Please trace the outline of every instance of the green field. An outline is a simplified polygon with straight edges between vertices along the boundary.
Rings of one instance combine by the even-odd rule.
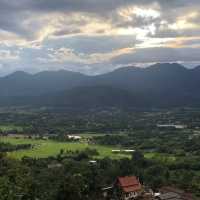
[[[145,153],[145,158],[151,159],[155,159],[166,163],[167,162],[172,162],[176,161],[177,158],[173,155],[166,154],[162,153],[158,153],[157,152],[153,153]]]
[[[8,157],[9,156],[13,158],[20,159],[25,156],[31,157],[34,158],[45,158],[51,156],[57,156],[61,149],[66,150],[76,151],[77,150],[83,150],[88,147],[94,149],[98,151],[100,155],[98,157],[102,158],[107,156],[116,159],[127,157],[130,157],[130,155],[124,154],[116,154],[111,151],[119,148],[114,148],[105,146],[97,145],[93,145],[85,143],[77,142],[71,143],[73,142],[58,142],[50,140],[27,139],[22,138],[16,139],[18,138],[6,137],[0,137],[0,142],[2,142],[14,144],[33,144],[34,148],[27,150],[21,150],[8,153]]]

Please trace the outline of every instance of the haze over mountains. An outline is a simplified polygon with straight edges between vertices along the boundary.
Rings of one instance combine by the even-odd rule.
[[[188,69],[178,64],[174,63],[172,64],[166,63],[164,64],[156,64],[146,68],[127,67],[121,68],[109,73],[96,76],[89,76],[79,73],[64,70],[58,71],[46,71],[31,75],[27,73],[18,71],[5,77],[0,78],[0,105],[43,105],[79,107],[92,107],[96,106],[105,107],[109,106],[124,107],[153,107],[196,106],[200,106],[200,66],[193,69]]]

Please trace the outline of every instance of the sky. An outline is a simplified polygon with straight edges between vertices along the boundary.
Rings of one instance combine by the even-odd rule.
[[[45,70],[56,70],[63,69],[76,71],[91,75],[105,73],[123,66],[135,66],[144,67],[159,62],[177,62],[187,67],[193,67],[200,64],[200,0],[22,0],[16,1],[0,0],[0,76],[21,70],[32,73],[34,73]]]

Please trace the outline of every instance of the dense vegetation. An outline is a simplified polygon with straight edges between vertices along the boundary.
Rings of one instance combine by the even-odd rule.
[[[198,109],[153,110],[155,111],[118,110],[118,109],[82,111],[48,108],[42,108],[38,109],[25,107],[27,108],[3,109],[0,110],[0,126],[4,141],[0,143],[1,158],[0,159],[0,195],[2,200],[13,199],[39,199],[43,200],[66,199],[101,199],[102,192],[100,188],[108,186],[114,182],[117,176],[134,175],[138,176],[145,185],[149,186],[155,190],[164,185],[174,185],[192,193],[199,197],[200,195],[200,175],[199,171],[200,167],[200,115]],[[156,124],[173,124],[187,125],[185,129],[165,128],[158,128]],[[82,136],[83,140],[75,142],[66,140],[66,134],[74,134]],[[126,149],[136,150],[131,156],[126,154],[117,153],[112,153],[112,149],[117,149],[121,150]],[[46,136],[52,140],[45,140]],[[98,162],[89,162],[94,159]],[[24,139],[23,137],[28,135],[28,138]],[[30,147],[31,144],[31,149],[24,149]],[[11,133],[12,137],[8,137]],[[5,151],[9,153],[4,154]]]
[[[172,165],[165,165],[156,161],[145,159],[141,153],[137,152],[133,154],[132,159],[114,160],[107,158],[99,160],[95,163],[90,163],[90,152],[87,151],[74,153],[74,156],[63,155],[62,152],[56,158],[40,159],[37,160],[29,158],[25,158],[21,161],[13,160],[9,159],[2,154],[0,158],[0,194],[2,200],[13,199],[29,199],[62,200],[66,199],[70,200],[79,199],[102,199],[101,188],[109,185],[113,183],[117,176],[131,175],[133,174],[138,176],[142,182],[150,186],[155,190],[162,185],[173,184],[190,191],[196,192],[198,195],[199,189],[199,181],[200,175],[196,175],[190,171],[187,167],[180,164]]]
[[[116,145],[124,147],[134,147],[134,148],[149,152],[153,152],[164,153],[170,154],[178,156],[185,156],[186,154],[192,156],[200,156],[200,133],[197,132],[199,131],[194,132],[190,130],[169,130],[151,129],[153,130],[145,131],[131,131],[130,133],[117,135],[112,134],[108,135],[94,137],[93,140],[96,143],[103,145]]]
[[[155,129],[157,124],[164,124],[171,123],[186,124],[188,128],[195,130],[196,128],[200,127],[200,109],[185,109],[163,110],[139,110],[131,109],[123,110],[112,108],[104,110],[98,108],[89,110],[80,110],[64,108],[65,107],[59,108],[46,107],[38,108],[26,107],[10,108],[0,108],[0,130],[5,133],[8,132],[14,132],[30,134],[39,134],[43,135],[47,133],[55,134],[68,132],[75,133],[89,132],[98,133],[109,133],[124,132],[132,130],[144,130],[147,132],[152,129]]]
[[[0,152],[9,152],[21,150],[29,149],[33,146],[30,144],[21,144],[15,145],[8,143],[4,143],[0,142]]]

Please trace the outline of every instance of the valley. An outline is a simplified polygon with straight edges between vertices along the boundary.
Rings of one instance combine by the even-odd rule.
[[[101,199],[101,188],[111,183],[120,174],[130,175],[135,174],[143,181],[156,191],[162,186],[170,185],[185,190],[194,195],[194,198],[199,196],[199,181],[200,176],[199,172],[200,152],[200,119],[199,110],[194,108],[168,109],[149,111],[122,110],[115,108],[104,110],[79,111],[75,110],[65,111],[50,107],[43,108],[33,107],[13,107],[9,109],[1,109],[0,115],[1,125],[0,147],[1,147],[0,159],[2,163],[12,164],[17,163],[16,174],[21,173],[26,169],[32,170],[36,170],[33,175],[27,174],[27,182],[31,175],[40,183],[42,180],[46,182],[48,178],[43,177],[47,173],[49,177],[54,177],[54,181],[61,182],[51,173],[62,173],[59,175],[63,177],[66,169],[70,173],[81,173],[81,176],[88,181],[92,180],[92,177],[86,178],[90,172],[98,174],[101,178],[101,182],[95,181],[96,187],[90,194]],[[59,188],[52,190],[52,198]],[[4,175],[5,177],[11,173],[7,170]],[[38,176],[38,169],[42,177]],[[33,190],[27,186],[28,191]],[[18,183],[23,185],[23,181]],[[45,195],[41,192],[40,196]],[[90,183],[86,183],[91,187]]]

